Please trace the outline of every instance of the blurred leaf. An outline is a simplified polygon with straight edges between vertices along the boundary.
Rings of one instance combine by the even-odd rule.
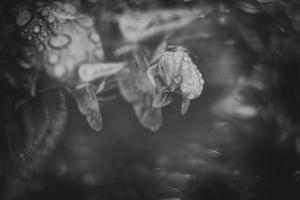
[[[94,86],[90,84],[85,84],[87,85],[82,85],[77,87],[70,90],[69,90],[74,97],[77,103],[79,110],[86,118],[88,123],[93,130],[98,131],[102,129],[102,117],[100,112],[100,108],[95,94],[94,87]]]
[[[183,98],[183,101],[181,107],[181,114],[184,115],[187,113],[190,103],[190,100],[186,98]]]
[[[150,63],[152,64],[158,61],[162,55],[165,51],[167,47],[167,43],[166,39],[162,41],[157,48],[154,53],[151,59],[151,62]]]
[[[78,71],[79,76],[82,81],[87,82],[91,82],[96,80],[99,79],[114,75],[120,71],[126,64],[127,63],[121,62],[117,62],[115,63],[89,63],[81,65]]]
[[[156,131],[161,127],[162,123],[162,113],[160,108],[153,108],[152,105],[152,101],[151,101],[153,97],[151,95],[147,95],[145,99],[143,101],[135,103],[133,106],[137,117],[140,122],[144,127],[148,128],[153,131]]]
[[[43,171],[43,167],[47,158],[56,146],[58,141],[64,130],[67,119],[67,110],[64,93],[60,90],[50,90],[40,94],[35,98],[21,105],[17,116],[6,125],[6,135],[12,159],[20,176],[25,177],[30,176],[32,172],[36,172]]]

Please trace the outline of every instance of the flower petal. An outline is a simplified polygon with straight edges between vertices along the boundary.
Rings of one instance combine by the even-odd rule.
[[[161,93],[157,94],[153,101],[152,105],[154,108],[158,108],[166,106],[171,103],[173,99],[170,93]]]

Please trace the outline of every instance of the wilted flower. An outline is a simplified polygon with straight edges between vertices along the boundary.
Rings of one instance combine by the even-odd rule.
[[[162,55],[158,63],[149,68],[147,72],[149,78],[153,85],[155,85],[158,90],[158,94],[153,103],[153,107],[161,107],[169,104],[171,101],[170,93],[179,91],[183,98],[182,109],[181,113],[185,114],[189,106],[190,100],[197,98],[202,93],[204,81],[201,74],[195,65],[192,61],[185,48],[178,46],[169,46],[165,52]]]

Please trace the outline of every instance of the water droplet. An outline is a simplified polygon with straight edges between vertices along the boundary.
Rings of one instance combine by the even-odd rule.
[[[54,16],[49,16],[47,19],[47,20],[49,23],[53,23],[55,20]]]
[[[182,76],[178,75],[177,75],[174,80],[176,84],[177,82],[177,84],[181,83],[182,79]]]
[[[184,57],[184,61],[188,62],[192,60],[191,59],[189,56],[185,55]]]
[[[184,92],[186,91],[187,87],[187,86],[184,82],[181,86],[181,91]]]
[[[71,41],[70,37],[66,35],[60,34],[62,35],[57,35],[50,38],[49,43],[50,46],[54,48],[62,48],[67,46]]]
[[[42,44],[38,46],[38,51],[40,52],[44,50],[44,44],[43,46]]]
[[[48,60],[50,64],[54,65],[58,63],[59,59],[59,56],[56,54],[53,54],[49,55],[49,56]]]
[[[49,7],[46,7],[42,9],[41,14],[41,15],[45,17],[46,16],[49,14]]]
[[[60,65],[55,65],[57,66],[53,67],[53,72],[54,76],[59,77],[61,77],[65,74],[66,70],[65,66],[58,64]]]
[[[97,48],[94,52],[95,57],[99,60],[101,61],[104,60],[104,52],[102,48]]]
[[[35,26],[33,29],[33,30],[35,33],[39,33],[41,29],[40,26]]]
[[[183,70],[187,70],[189,68],[187,64],[184,63],[182,67]]]
[[[196,95],[194,94],[196,93],[191,93],[186,97],[189,99],[194,99]]]
[[[90,80],[90,79],[96,71],[95,68],[88,64],[83,64],[85,65],[80,66],[78,73],[80,78],[82,79],[80,80],[86,81]]]
[[[192,79],[188,79],[188,82],[187,80],[188,84],[192,85],[194,83]]]
[[[89,35],[89,39],[93,42],[98,43],[100,41],[100,37],[97,33],[93,32],[92,31]]]
[[[94,24],[94,23],[92,18],[88,16],[85,16],[78,18],[77,21],[79,25],[85,28],[91,28]]]

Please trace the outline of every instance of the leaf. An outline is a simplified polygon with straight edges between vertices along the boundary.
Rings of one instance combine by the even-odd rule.
[[[133,55],[137,65],[141,70],[146,71],[150,66],[149,61],[146,55],[146,54],[142,48],[140,48],[136,50]]]
[[[126,64],[125,62],[117,62],[115,63],[87,63],[80,66],[78,72],[80,79],[85,82],[89,82],[94,81],[98,79],[103,78],[110,76],[111,76],[117,73],[122,69],[123,69]]]
[[[161,93],[157,94],[153,101],[152,105],[154,108],[158,108],[166,106],[171,103],[173,99],[170,93],[164,92],[166,93]]]
[[[99,105],[94,90],[94,86],[90,84],[87,84],[70,90],[71,93],[74,97],[77,103],[79,110],[86,118],[88,123],[93,130],[98,131],[102,129],[102,117],[100,111]]]
[[[100,131],[103,127],[102,118],[102,116],[100,112],[91,112],[91,114],[86,117],[88,123],[92,129],[96,131]]]
[[[122,70],[117,76],[117,78],[119,86],[120,91],[123,97],[127,102],[131,103],[139,101],[141,96],[143,95],[143,91],[140,90],[141,85],[137,85],[137,82],[140,77],[133,71],[129,69],[127,70]]]
[[[22,87],[23,87],[25,92],[32,97],[34,97],[36,94],[36,87],[38,79],[40,74],[38,70],[32,70],[34,71],[26,72],[22,73],[21,77],[21,81]]]
[[[15,103],[13,108],[14,112],[17,112],[20,107],[25,103],[31,100],[28,98],[23,98],[19,100]]]
[[[165,51],[167,47],[167,41],[165,40],[163,40],[159,45],[155,51],[152,57],[150,64],[156,63],[160,58]]]
[[[186,114],[190,104],[190,100],[186,98],[183,98],[183,101],[181,107],[181,114],[184,115]]]
[[[153,108],[152,105],[151,100],[152,98],[149,94],[145,100],[134,104],[133,106],[137,117],[142,126],[151,130],[152,131],[156,131],[161,127],[162,123],[162,115],[161,108]]]
[[[36,98],[23,104],[18,111],[18,115],[6,125],[6,134],[12,159],[16,165],[16,173],[23,177],[28,177],[32,172],[36,173],[42,171],[48,157],[56,146],[64,130],[67,119],[67,109],[65,97],[61,89],[56,89],[54,90],[48,90],[47,92],[39,93]]]

